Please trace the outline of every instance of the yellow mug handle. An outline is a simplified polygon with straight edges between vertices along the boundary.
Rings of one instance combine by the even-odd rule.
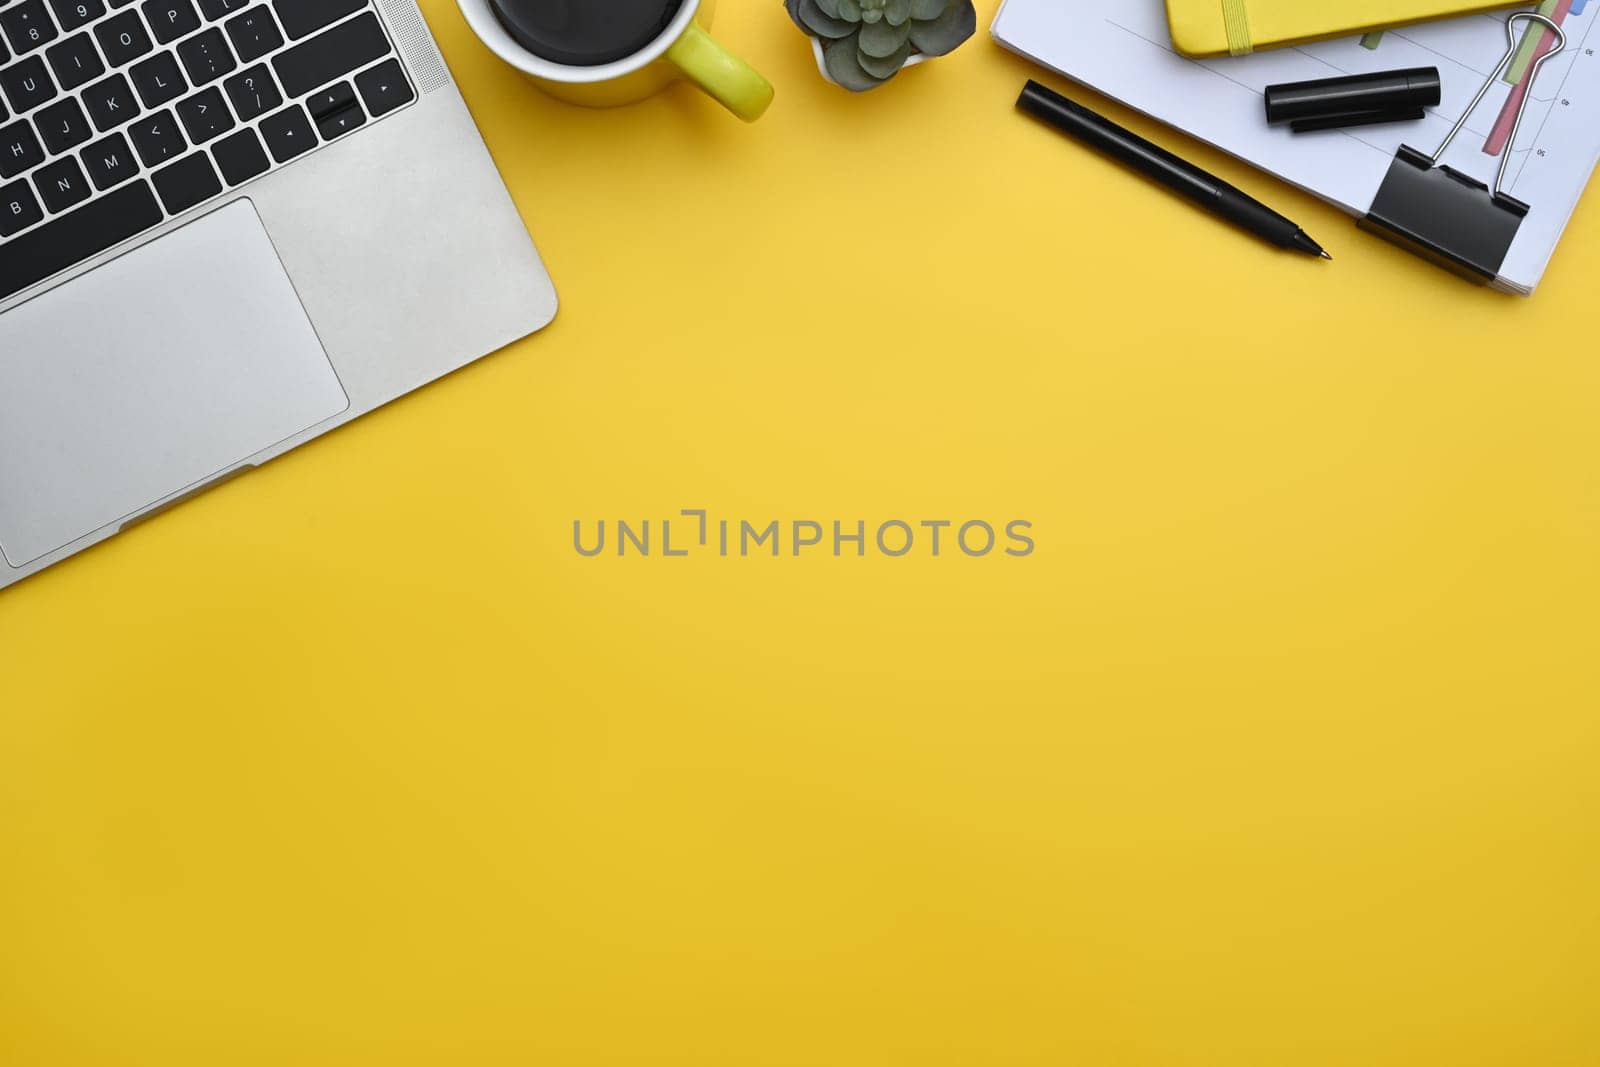
[[[682,73],[744,121],[753,122],[764,114],[774,99],[774,87],[760,74],[725,49],[697,23],[691,22],[685,32],[669,49],[666,56]]]

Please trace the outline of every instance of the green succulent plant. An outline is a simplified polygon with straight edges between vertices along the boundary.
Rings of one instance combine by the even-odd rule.
[[[855,92],[874,88],[893,78],[913,55],[940,56],[949,53],[973,35],[976,28],[976,12],[972,0],[785,0],[789,15],[800,28],[820,41],[828,74],[841,85]]]

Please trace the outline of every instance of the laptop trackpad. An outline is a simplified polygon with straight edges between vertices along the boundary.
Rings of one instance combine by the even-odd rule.
[[[0,552],[17,568],[181,492],[202,485],[260,451],[344,411],[349,403],[251,203],[242,199],[0,316]]]

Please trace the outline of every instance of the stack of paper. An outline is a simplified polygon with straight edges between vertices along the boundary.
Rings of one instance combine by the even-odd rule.
[[[1505,13],[1481,14],[1355,38],[1299,45],[1253,55],[1196,61],[1184,58],[1174,49],[1162,0],[1005,0],[991,32],[1002,45],[1258,166],[1357,215],[1366,214],[1402,142],[1431,154],[1503,56],[1507,45]],[[1501,153],[1510,152],[1506,191],[1532,207],[1501,268],[1498,286],[1525,295],[1536,286],[1600,155],[1600,64],[1590,52],[1600,41],[1594,27],[1600,0],[1545,0],[1538,10],[1564,26],[1568,47],[1543,65],[1516,145],[1507,144],[1517,106],[1527,92],[1534,57],[1555,45],[1548,31],[1532,23],[1510,68],[1467,124],[1443,162],[1492,185]],[[1262,93],[1266,85],[1427,65],[1440,68],[1444,99],[1424,120],[1297,135],[1264,122]]]

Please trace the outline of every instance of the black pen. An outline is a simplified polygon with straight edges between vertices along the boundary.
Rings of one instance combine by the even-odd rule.
[[[1017,102],[1017,107],[1193,201],[1199,206],[1277,246],[1332,260],[1330,255],[1294,223],[1229,184],[1079,104],[1030,79]]]

